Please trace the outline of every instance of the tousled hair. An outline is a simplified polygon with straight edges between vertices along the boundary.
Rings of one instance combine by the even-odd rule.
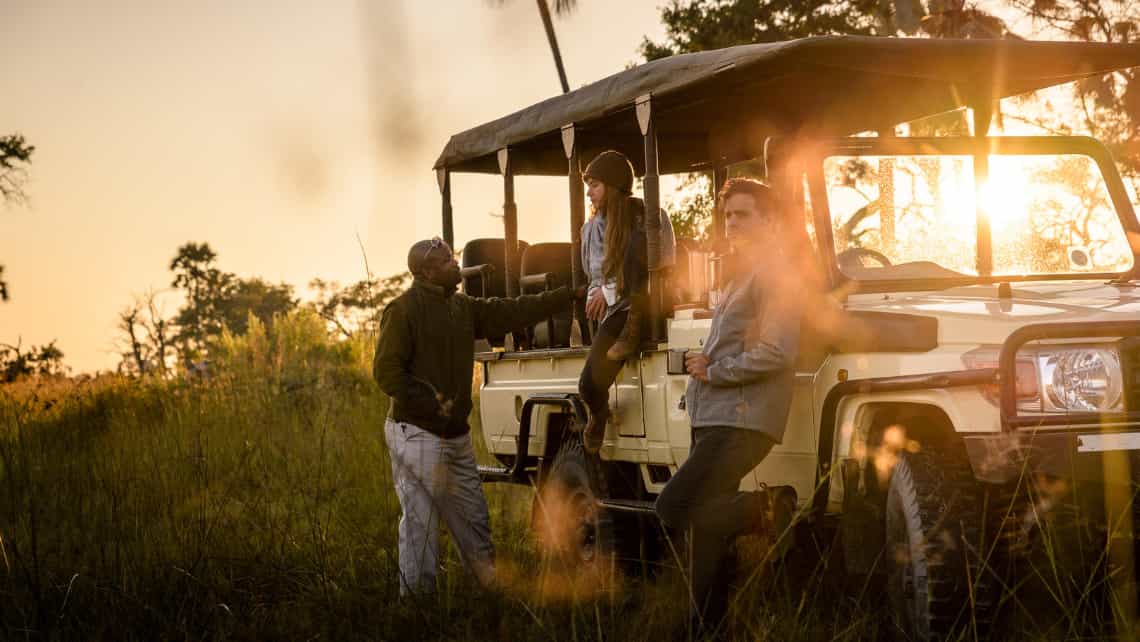
[[[718,195],[718,206],[723,210],[726,201],[731,197],[738,194],[745,194],[753,197],[758,208],[767,209],[777,214],[776,218],[781,219],[785,218],[785,213],[781,203],[774,190],[766,183],[754,178],[738,177],[726,180]]]

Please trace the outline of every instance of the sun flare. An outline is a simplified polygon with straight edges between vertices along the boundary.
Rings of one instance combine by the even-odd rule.
[[[965,164],[953,164],[954,171],[943,171],[940,186],[946,206],[946,213],[953,222],[972,230],[977,218],[977,194],[981,199],[981,211],[988,219],[992,228],[996,231],[1015,229],[1028,223],[1030,216],[1030,205],[1033,200],[1033,188],[1022,166],[991,161],[990,175],[975,192],[972,167]]]

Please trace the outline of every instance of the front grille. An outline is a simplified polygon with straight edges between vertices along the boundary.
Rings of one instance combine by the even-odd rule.
[[[1121,345],[1121,363],[1124,377],[1125,397],[1126,410],[1133,412],[1140,412],[1140,337],[1130,337],[1122,340]]]

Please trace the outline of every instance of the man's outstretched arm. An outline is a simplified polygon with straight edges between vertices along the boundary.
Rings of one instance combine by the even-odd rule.
[[[525,295],[514,298],[501,298],[471,299],[476,338],[496,337],[537,323],[562,310],[568,310],[575,297],[575,291],[565,286],[554,290],[532,295]],[[579,288],[584,296],[585,288]]]

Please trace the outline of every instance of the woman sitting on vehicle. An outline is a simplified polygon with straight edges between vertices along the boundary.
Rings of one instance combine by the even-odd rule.
[[[637,352],[644,324],[648,282],[647,247],[645,231],[645,206],[642,200],[631,195],[635,171],[626,156],[616,151],[604,151],[591,161],[583,174],[594,215],[584,224],[581,233],[582,266],[589,280],[586,314],[589,320],[600,322],[579,381],[579,392],[590,413],[584,435],[584,444],[588,452],[596,453],[601,447],[609,414],[608,391],[620,371],[623,361]],[[663,263],[671,262],[674,240],[671,223],[662,213],[662,247]]]

